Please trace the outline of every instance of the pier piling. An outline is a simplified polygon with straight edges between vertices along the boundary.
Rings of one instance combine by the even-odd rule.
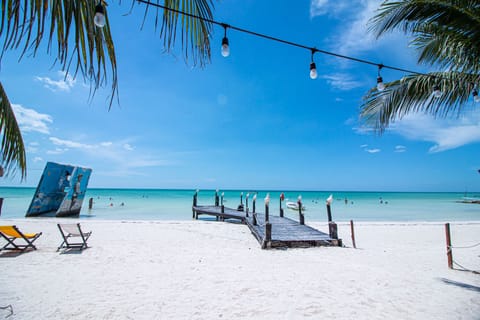
[[[279,214],[280,212],[280,217],[284,217],[284,211],[282,207],[282,202],[283,202],[285,197],[283,191],[280,195],[280,204],[279,208],[280,206]]]
[[[447,251],[448,267],[451,269],[453,269],[453,257],[451,245],[450,225],[451,224],[447,223],[446,222],[445,227],[446,241]]]
[[[304,225],[305,223],[304,214],[302,212],[302,198],[303,197],[299,196],[297,201],[299,212],[299,221],[300,225]]]
[[[351,236],[352,240],[352,244],[355,249],[356,249],[355,235],[354,230],[354,225],[353,220],[350,220]]]
[[[262,249],[270,248],[271,247],[272,233],[272,225],[271,223],[267,221],[265,224],[265,237],[262,243]]]
[[[194,207],[196,207],[198,202],[198,190],[196,190],[196,192],[194,194],[193,199],[192,214],[192,218],[195,218],[195,212]]]

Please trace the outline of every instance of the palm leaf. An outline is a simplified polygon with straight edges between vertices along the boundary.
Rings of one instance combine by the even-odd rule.
[[[160,29],[160,36],[163,40],[165,51],[170,52],[174,47],[179,40],[186,61],[192,61],[193,65],[198,65],[203,66],[210,62],[211,55],[210,44],[210,37],[213,27],[212,23],[203,19],[213,20],[212,10],[214,6],[212,0],[164,0],[164,6],[171,9],[187,13],[187,15],[180,14],[177,12],[165,9],[160,10],[157,6],[155,10],[155,30],[159,27],[160,15],[162,22]],[[155,7],[155,3],[161,5],[161,1],[158,0],[154,1],[147,1],[152,3],[145,8],[145,18],[150,7]],[[180,40],[177,39],[178,32],[180,32]],[[191,16],[201,17],[199,19]]]
[[[95,27],[93,22],[97,0],[71,0],[67,1],[53,0],[1,0],[0,25],[0,37],[4,39],[0,46],[0,63],[5,51],[20,49],[20,59],[29,51],[35,57],[45,37],[48,41],[47,52],[55,55],[55,61],[61,65],[66,77],[71,73],[76,77],[79,71],[90,83],[92,97],[98,88],[108,83],[108,77],[111,76],[111,91],[109,107],[118,96],[118,87],[117,64],[113,39],[110,28],[107,11],[105,11],[106,25],[102,28]],[[199,63],[203,66],[210,60],[210,46],[209,37],[213,24],[183,14],[179,23],[179,14],[168,10],[158,11],[155,23],[157,28],[159,13],[163,15],[160,35],[167,51],[171,50],[176,42],[177,24],[181,27],[181,44],[186,60],[191,57],[194,64]],[[11,173],[15,164],[21,169],[22,178],[26,178],[26,162],[23,141],[10,104],[1,84],[0,130],[3,134],[2,145],[2,165]],[[184,11],[190,14],[211,20],[213,4],[210,0],[164,0],[165,5],[170,8]],[[106,6],[106,0],[101,0],[103,5]],[[147,13],[149,5],[145,8]]]
[[[21,133],[16,120],[14,112],[2,85],[0,81],[0,132],[2,136],[0,165],[4,168],[7,175],[15,173],[18,168],[21,173],[22,181],[26,176],[26,158],[24,145]]]
[[[480,4],[476,1],[459,0],[455,1],[421,0],[406,1],[385,3],[380,7],[379,12],[370,22],[370,30],[374,32],[377,38],[392,30],[399,29],[414,35],[413,44],[420,50],[419,62],[433,64],[441,62],[442,66],[447,66],[458,71],[463,70],[467,72],[479,72],[469,68],[472,64],[478,67],[478,60],[480,56]],[[468,56],[468,60],[462,60]]]
[[[97,89],[106,84],[109,77],[111,78],[112,90],[109,103],[110,108],[118,93],[117,67],[113,40],[108,22],[108,14],[106,9],[105,13],[107,22],[104,28],[97,28],[93,22],[97,0],[71,0],[67,1],[55,0],[1,0],[0,35],[4,40],[0,50],[0,59],[7,50],[21,49],[20,58],[30,51],[34,57],[38,52],[43,39],[48,41],[47,52],[55,55],[55,60],[66,74],[73,73],[75,77],[79,71],[92,87],[92,95],[94,95]],[[110,67],[107,71],[107,63]]]
[[[370,21],[370,29],[378,37],[393,30],[399,29],[414,36],[412,43],[419,51],[419,62],[440,68],[448,71],[425,74],[411,75],[387,84],[387,89],[381,92],[373,88],[366,94],[361,109],[361,117],[381,132],[391,123],[412,112],[424,112],[441,117],[460,114],[468,100],[473,89],[478,87],[480,83],[480,2],[471,0],[405,0],[383,3],[375,16]],[[439,85],[444,93],[440,98],[433,98],[432,93],[434,85]]]
[[[444,72],[442,73],[433,73],[422,75],[410,75],[403,78],[386,84],[386,89],[383,91],[379,91],[375,88],[371,89],[364,98],[364,101],[360,108],[360,115],[368,126],[374,127],[377,131],[382,132],[392,123],[403,118],[405,115],[413,113],[425,113],[440,117],[453,116],[458,116],[463,110],[466,104],[471,97],[471,93],[473,88],[472,83],[478,83],[480,80],[480,76],[475,74],[468,74],[456,72]],[[433,96],[433,87],[438,85],[443,94],[438,99]]]

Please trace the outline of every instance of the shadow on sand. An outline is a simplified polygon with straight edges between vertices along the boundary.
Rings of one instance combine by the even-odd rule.
[[[442,278],[438,279],[448,285],[451,285],[459,287],[472,291],[480,293],[480,287],[464,283],[444,278]]]

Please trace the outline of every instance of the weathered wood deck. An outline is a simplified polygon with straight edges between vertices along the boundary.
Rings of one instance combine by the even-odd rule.
[[[307,225],[302,225],[298,222],[286,217],[272,216],[269,217],[269,222],[272,226],[271,236],[271,240],[267,241],[266,236],[265,219],[263,214],[257,214],[257,225],[253,225],[253,218],[251,215],[245,220],[252,233],[259,242],[263,248],[301,247],[332,246],[341,246],[342,242],[341,239],[333,239],[327,234]]]
[[[221,206],[193,206],[192,209],[194,211],[196,220],[201,215],[207,215],[214,216],[220,220],[231,219],[235,219],[239,220],[243,223],[245,223],[246,214],[242,211],[238,211],[232,208],[224,207],[223,213]]]
[[[247,217],[245,212],[225,207],[222,212],[221,206],[193,206],[192,208],[196,219],[201,215],[207,215],[214,216],[220,220],[231,219],[235,219],[239,220],[243,223],[247,224],[252,233],[259,242],[262,248],[306,247],[325,246],[342,246],[342,239],[333,239],[327,234],[311,227],[307,225],[303,225],[298,222],[288,218],[269,215],[269,222],[272,226],[271,239],[266,236],[265,217],[264,213],[257,213],[256,218],[258,223],[254,225],[252,213]]]

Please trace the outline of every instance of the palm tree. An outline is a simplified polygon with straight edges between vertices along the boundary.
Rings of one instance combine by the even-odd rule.
[[[0,29],[1,48],[0,53],[0,63],[5,52],[18,49],[22,58],[27,51],[36,56],[42,43],[47,42],[47,53],[52,54],[63,71],[76,77],[79,72],[91,85],[93,96],[96,90],[110,82],[111,88],[109,108],[118,96],[117,65],[113,38],[109,24],[106,0],[71,0],[67,1],[49,0],[3,0],[1,4]],[[212,27],[210,22],[189,16],[180,16],[174,11],[155,9],[155,27],[159,27],[159,21],[161,21],[160,37],[163,41],[166,51],[172,49],[177,41],[178,25],[180,25],[181,38],[180,42],[183,50],[185,59],[202,66],[210,61],[210,46],[209,37]],[[0,167],[5,167],[7,174],[13,172],[17,169],[21,170],[22,179],[26,177],[26,160],[23,140],[11,106],[6,93],[0,83],[0,131],[3,135],[1,147]],[[157,0],[155,1],[139,1],[145,4],[145,19],[150,8],[148,2],[158,4],[162,2],[165,7],[186,12],[191,15],[198,16],[212,21],[213,0]],[[104,14],[106,24],[94,24],[96,14]],[[138,2],[132,0],[132,8]]]
[[[4,176],[4,166],[7,172],[14,172],[15,164],[20,170],[22,179],[26,177],[26,158],[24,145],[21,133],[14,114],[13,109],[10,103],[2,85],[0,81],[0,130],[3,134],[2,142],[0,147],[2,152],[2,158],[0,158],[0,177]]]
[[[478,101],[478,87],[480,83],[480,3],[476,0],[405,0],[401,1],[385,1],[380,7],[377,14],[370,20],[370,29],[378,38],[391,31],[398,29],[413,36],[412,44],[419,52],[418,63],[438,67],[441,71],[424,74],[411,74],[398,80],[386,84],[385,90],[380,91],[375,88],[371,89],[364,98],[360,114],[362,118],[381,132],[391,123],[407,114],[415,112],[424,112],[437,116],[444,117],[454,114],[459,115],[464,109],[472,94]],[[432,94],[436,88],[436,95]]]

